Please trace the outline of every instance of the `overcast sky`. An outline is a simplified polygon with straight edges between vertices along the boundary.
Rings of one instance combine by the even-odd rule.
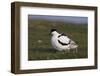
[[[68,16],[53,16],[39,15],[29,15],[28,18],[32,20],[38,20],[36,19],[43,20],[56,21],[70,23],[77,23],[86,24],[88,22],[88,18],[86,17],[82,17]]]

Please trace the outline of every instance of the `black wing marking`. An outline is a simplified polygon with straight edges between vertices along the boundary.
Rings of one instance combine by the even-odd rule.
[[[65,43],[61,41],[58,39],[58,42],[62,45],[68,45],[72,42],[71,41],[70,39],[68,43]],[[66,34],[64,33],[61,34],[57,37],[60,38],[61,36],[66,37]]]
[[[68,45],[72,42],[71,41],[70,39],[69,43],[62,43],[59,39],[58,42],[62,45]]]

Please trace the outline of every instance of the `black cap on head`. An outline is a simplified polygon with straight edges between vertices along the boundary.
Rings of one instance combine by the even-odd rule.
[[[51,32],[56,31],[58,30],[56,29],[51,29]]]
[[[54,31],[57,31],[57,29],[51,29],[50,34]]]

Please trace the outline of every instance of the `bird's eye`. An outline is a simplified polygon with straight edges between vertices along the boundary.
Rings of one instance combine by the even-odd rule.
[[[50,35],[53,36],[53,34]]]

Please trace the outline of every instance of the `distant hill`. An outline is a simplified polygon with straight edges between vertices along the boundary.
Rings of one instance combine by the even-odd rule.
[[[69,16],[56,16],[42,15],[29,15],[28,18],[30,20],[40,20],[41,21],[42,20],[54,22],[60,22],[69,23],[80,24],[84,24],[88,23],[87,20],[88,22],[88,18],[87,17],[83,17]]]

